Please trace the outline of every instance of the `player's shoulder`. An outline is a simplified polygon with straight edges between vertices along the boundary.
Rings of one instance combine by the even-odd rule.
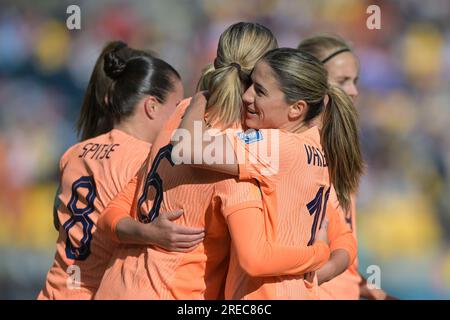
[[[149,142],[140,139],[122,131],[117,129],[114,129],[107,134],[101,139],[104,139],[104,143],[120,145],[122,152],[134,154],[137,153],[142,154],[146,154],[149,152],[151,145]]]
[[[81,143],[82,142],[79,142],[71,146],[64,152],[60,158],[59,164],[60,170],[63,170],[69,161],[69,160],[75,153]]]
[[[117,145],[117,153],[115,157],[111,157],[111,160],[116,163],[118,168],[122,168],[129,167],[134,175],[140,168],[149,155],[151,148],[152,144],[148,142],[139,139],[119,130],[114,130],[110,132],[110,137],[107,141],[108,144],[112,146]]]
[[[104,134],[103,134],[87,139],[80,141],[77,143],[68,148],[64,154],[63,154],[62,158],[69,158],[77,153],[88,145],[92,145],[99,144],[106,140],[106,138],[109,132]]]
[[[321,137],[320,130],[317,126],[313,126],[304,132],[298,135],[302,142],[306,143],[315,147],[322,149],[321,141]]]
[[[257,130],[253,129],[249,129],[243,133],[237,133],[238,137],[244,140],[248,143],[258,142],[260,144],[270,144],[271,148],[272,149],[276,147],[282,149],[286,149],[291,151],[295,153],[298,149],[293,147],[298,145],[305,141],[309,141],[311,138],[311,134],[295,133],[284,130],[278,129],[261,129]],[[319,140],[320,142],[320,135]]]
[[[108,132],[89,139],[84,140],[75,144],[66,151],[61,158],[60,164],[62,169],[69,161],[76,160],[85,162],[101,160],[122,161],[123,158],[132,163],[134,159],[143,160],[148,154],[150,150],[151,144],[136,138],[120,130],[114,129]]]

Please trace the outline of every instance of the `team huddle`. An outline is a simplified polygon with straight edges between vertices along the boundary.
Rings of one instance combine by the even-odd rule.
[[[185,100],[180,74],[166,62],[145,51],[132,48],[119,40],[105,46],[97,60],[86,91],[77,126],[81,141],[67,150],[60,159],[60,183],[55,200],[54,223],[59,233],[54,261],[38,299],[384,299],[388,297],[382,290],[370,290],[358,272],[355,215],[355,196],[364,167],[359,143],[357,113],[354,104],[359,68],[356,57],[344,40],[334,36],[316,36],[303,40],[297,48],[278,48],[277,40],[269,29],[257,23],[240,22],[229,26],[220,37],[215,60],[204,69],[194,96]],[[71,265],[79,267],[80,277],[76,287],[69,285]]]

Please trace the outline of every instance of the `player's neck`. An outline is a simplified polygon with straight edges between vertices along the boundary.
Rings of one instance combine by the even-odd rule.
[[[115,124],[114,128],[122,131],[132,136],[137,139],[145,141],[151,143],[153,143],[156,137],[156,134],[151,131],[153,130],[149,130],[148,125],[140,121],[123,121],[119,124]]]
[[[323,113],[320,114],[314,118],[309,122],[309,128],[316,126],[320,129],[322,129],[323,123]]]
[[[279,129],[289,132],[296,133],[301,133],[309,129],[309,126],[305,123],[293,122],[289,122],[285,124],[286,125],[280,127]]]
[[[288,122],[284,125],[279,128],[279,129],[294,133],[301,133],[306,131],[310,129],[315,126],[316,126],[320,129],[321,129],[323,125],[322,120],[322,114],[319,115],[313,119],[307,122],[301,121],[290,121]]]

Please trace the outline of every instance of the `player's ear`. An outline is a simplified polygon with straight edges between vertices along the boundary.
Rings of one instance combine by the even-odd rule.
[[[299,100],[297,101],[291,105],[289,107],[288,117],[292,120],[296,120],[300,118],[305,116],[308,108],[307,103],[303,100]]]
[[[157,113],[159,109],[159,103],[157,99],[153,96],[148,96],[144,101],[144,108],[146,116],[153,120],[157,117]]]

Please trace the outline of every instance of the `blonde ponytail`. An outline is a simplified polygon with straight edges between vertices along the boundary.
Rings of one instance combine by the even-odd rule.
[[[242,100],[242,94],[250,84],[250,75],[257,61],[268,51],[277,47],[277,40],[269,29],[257,23],[240,22],[230,26],[224,31],[220,37],[217,51],[217,55],[213,65],[209,65],[204,69],[202,77],[199,82],[198,88],[207,89],[210,95],[207,106],[208,120],[211,124],[218,124],[225,128],[241,122]]]
[[[209,76],[208,90],[210,95],[206,109],[210,119],[214,119],[214,122],[218,122],[224,127],[229,127],[241,120],[241,113],[243,105],[242,99],[243,89],[239,75],[239,71],[236,67],[228,66],[213,70]]]

